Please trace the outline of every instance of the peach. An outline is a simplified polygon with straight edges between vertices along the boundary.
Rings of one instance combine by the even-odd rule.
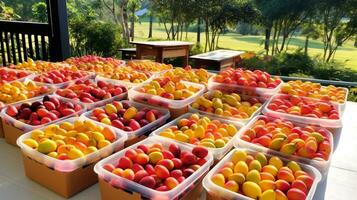
[[[285,180],[277,180],[275,183],[277,189],[278,189],[284,192],[290,189],[290,185],[289,182],[288,182]]]
[[[115,166],[112,164],[107,163],[107,164],[104,165],[103,168],[108,171],[111,172],[115,169]]]
[[[266,172],[262,172],[260,173],[261,179],[262,180],[270,180],[275,181],[275,177],[270,173]]]
[[[306,199],[306,194],[302,191],[296,188],[292,188],[287,192],[287,196],[289,200],[299,200]]]
[[[151,152],[149,155],[150,163],[155,164],[159,161],[163,159],[164,158],[162,153],[158,151],[154,151],[156,152]]]
[[[154,188],[156,184],[155,178],[151,176],[145,176],[147,177],[143,177],[139,182],[139,184],[143,185],[150,188]]]
[[[134,172],[135,173],[136,173],[141,170],[144,170],[144,167],[141,165],[137,163],[135,163],[134,165],[133,163],[132,169]]]
[[[150,175],[148,173],[146,170],[139,170],[141,171],[137,171],[134,176],[134,181],[137,182],[138,182],[143,178]]]
[[[169,177],[165,179],[165,184],[169,189],[173,189],[174,188],[178,185],[179,185],[179,182],[173,177]]]
[[[261,163],[261,166],[263,166],[267,165],[268,162],[266,157],[263,153],[259,152],[254,156],[256,157],[253,157]]]
[[[241,161],[237,162],[237,163],[234,168],[234,173],[241,173],[245,175],[245,177],[248,173],[249,169],[248,170],[248,166],[244,161]]]
[[[130,149],[126,151],[124,155],[132,161],[136,161],[138,153],[137,155],[137,153],[134,149]]]
[[[233,174],[233,170],[231,168],[225,167],[221,169],[220,168],[219,173],[220,173],[224,175],[227,180],[229,176]]]
[[[164,150],[163,149],[162,153],[164,157],[164,159],[173,159],[175,157],[170,151]]]
[[[225,188],[233,192],[238,192],[239,190],[239,186],[235,181],[229,180],[231,181],[227,181],[224,185],[224,189]]]
[[[183,176],[186,178],[193,174],[195,171],[193,169],[187,168],[183,170]]]
[[[261,164],[258,160],[254,160],[250,162],[249,165],[249,170],[253,170],[254,169],[260,172],[262,168],[261,165]]]
[[[170,176],[176,178],[177,179],[183,175],[182,171],[178,169],[174,169],[176,170],[172,170],[170,173]]]
[[[191,152],[187,152],[187,153],[180,157],[180,160],[181,158],[183,164],[187,165],[191,165],[197,163],[197,157],[193,154]]]
[[[118,167],[124,169],[132,168],[133,163],[131,159],[125,156],[121,157],[118,161]]]
[[[251,170],[251,172],[250,170],[246,176],[246,180],[249,181],[254,182],[258,184],[259,184],[259,183],[261,179],[259,172],[260,171],[255,170]]]
[[[177,158],[172,158],[174,159],[170,159],[172,160],[174,164],[174,168],[178,169],[181,168],[182,164],[182,161],[181,160]]]
[[[228,180],[232,180],[238,183],[239,184],[243,184],[245,182],[245,178],[244,174],[240,173],[234,173],[230,175],[229,174]]]
[[[287,165],[287,167],[289,167],[295,174],[296,171],[300,171],[301,169],[300,165],[294,161],[289,161]]]
[[[169,147],[169,151],[175,156],[176,156],[180,155],[181,151],[178,145],[173,143],[174,144],[170,144]]]
[[[57,146],[56,142],[55,142],[51,140],[45,140],[40,143],[39,144],[37,148],[38,151],[42,153],[47,154],[51,152],[56,151],[57,147]]]
[[[301,180],[294,180],[291,185],[291,188],[296,188],[302,191],[307,195],[308,190],[306,184]]]
[[[217,173],[219,174],[215,174],[211,177],[211,181],[217,185],[223,187],[224,187],[225,183],[225,178],[223,174]]]
[[[192,151],[193,154],[199,158],[205,158],[208,154],[208,150],[206,148],[197,146],[198,147],[194,147]]]
[[[115,141],[116,139],[116,135],[114,131],[108,127],[104,127],[102,131],[103,136],[104,134],[105,139],[111,142]]]
[[[254,199],[256,199],[260,196],[261,196],[262,191],[261,190],[261,189],[258,184],[254,183],[256,182],[246,181],[248,182],[243,183],[242,190],[244,195]]]
[[[260,197],[259,199],[262,200],[275,200],[276,198],[276,194],[274,190],[270,189],[265,191],[264,191]]]
[[[275,190],[276,186],[275,187],[275,182],[271,180],[263,180],[259,182],[259,185],[263,192],[270,189]]]
[[[130,180],[134,180],[135,174],[133,170],[131,169],[125,169],[122,174],[122,177],[127,179]]]
[[[275,177],[278,173],[278,169],[273,165],[266,165],[262,168],[262,172],[266,172],[274,176]]]
[[[165,179],[169,177],[170,175],[170,173],[168,169],[164,166],[160,165],[156,165],[155,168],[155,172],[158,177],[162,179]]]
[[[285,194],[285,193],[278,189],[276,191],[275,189],[276,199],[277,200],[288,200],[288,198]]]
[[[114,175],[115,174],[119,176],[123,176],[122,175],[124,171],[124,170],[120,168],[116,168],[111,171]]]
[[[172,170],[174,168],[174,164],[172,160],[167,159],[163,159],[159,161],[158,160],[157,165],[161,165],[165,166],[168,170]]]
[[[296,180],[300,180],[304,182],[306,184],[307,188],[308,188],[310,189],[312,185],[314,180],[313,179],[311,176],[307,175],[301,175],[297,177]]]
[[[68,158],[72,160],[79,158],[84,157],[84,153],[78,149],[74,148],[70,150],[67,155],[68,155]]]
[[[279,157],[275,156],[274,156],[270,158],[269,161],[269,165],[273,165],[274,166],[278,169],[280,169],[283,165],[283,163]]]
[[[141,165],[144,165],[148,163],[150,159],[148,155],[144,153],[138,153],[135,159],[135,162]]]

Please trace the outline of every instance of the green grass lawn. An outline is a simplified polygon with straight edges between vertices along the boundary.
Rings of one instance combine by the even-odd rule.
[[[228,33],[220,36],[218,47],[238,50],[253,51],[257,53],[263,52],[263,44],[264,36],[245,36],[235,33]],[[357,49],[353,45],[353,41],[349,41],[339,48],[334,58],[338,61],[343,62],[350,68],[357,70]],[[135,40],[140,41],[148,40],[149,22],[143,22],[141,23],[136,23],[135,30]],[[309,44],[309,52],[310,56],[322,56],[323,52],[323,43],[319,40],[311,40]],[[153,38],[165,40],[167,37],[163,25],[158,23],[153,23]],[[295,37],[291,39],[289,46],[289,51],[292,51],[298,48],[304,48],[305,38],[303,37]],[[196,42],[196,32],[189,32],[187,39],[189,41]],[[205,39],[205,35],[203,32],[201,35],[201,43],[204,44]],[[184,34],[183,39],[186,40],[185,36]]]

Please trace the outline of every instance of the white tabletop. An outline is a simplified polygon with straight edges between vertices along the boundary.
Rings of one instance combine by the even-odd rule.
[[[222,50],[217,50],[209,52],[196,55],[192,56],[190,56],[190,58],[197,59],[202,59],[209,60],[220,61],[231,58],[238,56],[246,52],[242,51],[240,51],[228,50],[220,49]]]
[[[320,187],[315,197],[316,200],[322,200],[324,193],[327,200],[340,200],[356,199],[355,194],[357,190],[357,114],[357,104],[349,102],[348,101],[343,119],[344,126],[339,143],[333,157],[327,180],[326,193],[324,192],[324,188]],[[22,199],[45,200],[58,200],[63,198],[27,178],[24,173],[22,163],[22,159],[20,149],[7,144],[3,139],[0,139],[0,199]],[[98,184],[97,184],[71,198],[74,200],[96,200],[100,199],[100,194]]]

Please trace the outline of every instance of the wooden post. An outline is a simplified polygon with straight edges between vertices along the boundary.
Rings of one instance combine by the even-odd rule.
[[[48,22],[50,26],[49,42],[50,46],[49,48],[50,56],[50,61],[61,61],[69,57],[70,57],[70,52],[69,37],[68,28],[66,0],[46,0],[48,7],[47,5],[48,18]]]

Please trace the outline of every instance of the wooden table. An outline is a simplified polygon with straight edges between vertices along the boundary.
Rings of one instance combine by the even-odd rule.
[[[183,57],[183,66],[189,65],[188,64],[188,62],[190,47],[194,44],[190,42],[174,41],[151,41],[149,42],[131,42],[131,44],[135,44],[136,46],[136,59],[141,59],[145,56],[153,56],[155,57],[155,61],[158,62],[163,63],[164,59],[167,58]]]
[[[207,68],[207,67],[212,70],[220,70],[230,66],[235,67],[236,63],[240,62],[241,58],[241,55],[245,53],[244,51],[222,50],[224,49],[220,50],[217,50],[205,53],[192,56],[190,58],[195,60],[195,67],[198,68]]]

